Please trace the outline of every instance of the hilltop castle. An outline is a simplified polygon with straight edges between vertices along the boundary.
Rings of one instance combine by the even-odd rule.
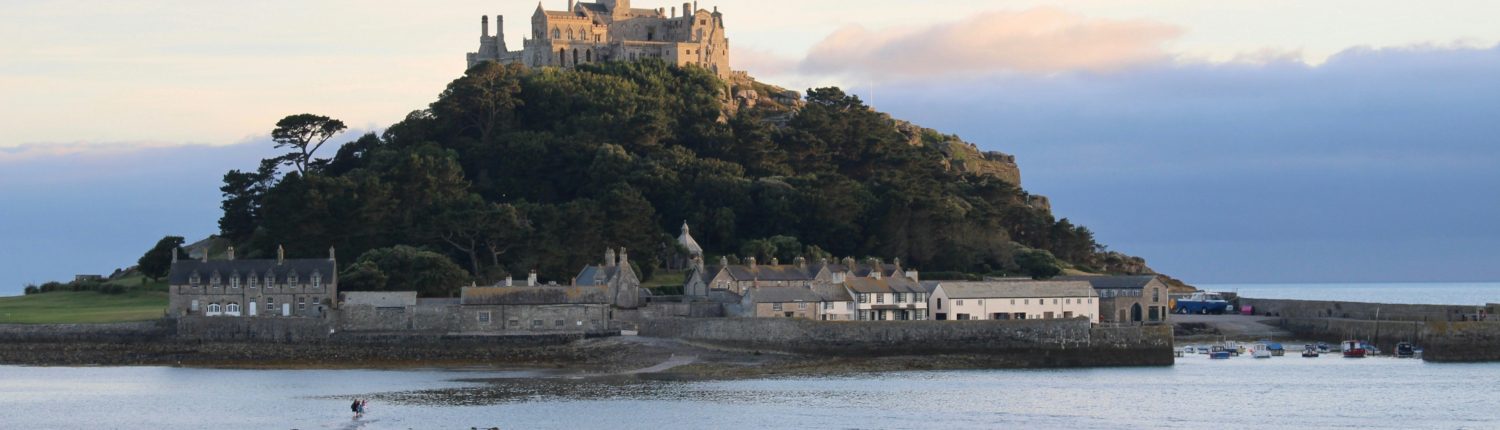
[[[651,9],[632,8],[629,0],[600,0],[594,4],[569,0],[567,11],[548,11],[539,4],[532,18],[532,31],[529,37],[523,38],[523,48],[517,51],[508,50],[504,37],[504,16],[496,16],[497,32],[490,36],[488,16],[482,17],[482,36],[478,52],[467,53],[467,61],[470,68],[484,61],[495,61],[505,63],[521,63],[528,67],[568,67],[597,62],[657,58],[679,66],[698,65],[726,79],[730,76],[729,46],[720,12],[697,9],[696,3],[683,3],[680,17],[676,7]]]

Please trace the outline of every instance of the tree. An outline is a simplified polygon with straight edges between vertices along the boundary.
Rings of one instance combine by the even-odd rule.
[[[28,295],[39,294],[40,290],[38,286],[34,285],[26,285],[24,289],[24,295]]]
[[[224,185],[220,189],[223,196],[221,207],[223,214],[219,221],[221,235],[233,241],[241,241],[248,239],[258,225],[263,198],[275,183],[276,168],[281,162],[281,157],[263,160],[258,170],[254,172],[245,172],[233,170],[225,174],[223,179]]]
[[[373,249],[361,255],[347,275],[354,276],[361,287],[376,288],[386,291],[417,291],[421,297],[454,297],[461,287],[468,284],[469,274],[447,257],[441,254],[405,245],[399,245],[394,247]],[[381,286],[377,273],[385,275],[385,282]]]
[[[289,153],[285,158],[285,162],[296,167],[297,171],[305,177],[308,165],[313,161],[313,157],[317,150],[332,137],[348,128],[342,121],[324,116],[309,114],[299,114],[288,116],[278,121],[272,135],[276,148],[295,147],[296,152]]]
[[[139,270],[154,281],[159,280],[169,274],[174,255],[185,242],[185,238],[178,236],[167,236],[157,242],[155,246],[138,259]]]
[[[1040,250],[1029,250],[1017,254],[1015,258],[1022,271],[1033,278],[1038,280],[1051,278],[1061,274],[1061,269],[1060,264],[1052,254],[1046,251]]]

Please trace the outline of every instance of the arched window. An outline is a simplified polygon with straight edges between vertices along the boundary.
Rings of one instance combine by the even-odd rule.
[[[567,51],[565,47],[559,51],[559,62],[558,66],[566,66],[566,57]]]
[[[560,39],[561,37],[561,33],[559,29],[555,28],[554,28],[552,32],[552,38],[555,39]]]
[[[575,39],[574,29],[569,29],[567,33],[567,39],[571,40]]]
[[[221,306],[217,303],[212,303],[208,305],[207,312],[211,314],[216,314],[221,312]]]
[[[585,61],[591,63],[593,62],[592,53],[591,49],[585,51]]]
[[[230,303],[226,305],[225,310],[226,313],[234,314],[238,314],[240,311],[240,306],[236,303]]]
[[[572,64],[576,67],[579,63],[579,54],[577,48],[572,51]]]

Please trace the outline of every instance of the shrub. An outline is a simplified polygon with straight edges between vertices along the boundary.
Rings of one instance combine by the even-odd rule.
[[[27,295],[39,294],[41,292],[39,288],[35,285],[27,285],[24,289],[24,294]]]

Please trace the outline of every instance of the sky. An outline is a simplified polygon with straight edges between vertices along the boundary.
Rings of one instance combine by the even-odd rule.
[[[1500,38],[1500,3],[1485,1],[1099,0],[1047,1],[746,0],[698,3],[725,13],[733,67],[789,89],[839,85],[895,116],[962,136],[982,148],[1017,155],[1028,191],[1050,196],[1057,215],[1089,226],[1109,248],[1145,257],[1154,269],[1197,283],[1500,281],[1500,229],[1492,224],[1500,215]],[[441,2],[322,1],[14,0],[0,3],[0,63],[0,295],[15,293],[25,284],[126,267],[164,234],[203,237],[216,231],[220,176],[229,169],[248,169],[271,152],[267,134],[277,118],[306,111],[340,118],[360,132],[380,129],[429,103],[464,68],[464,53],[477,47],[480,15],[507,15],[506,42],[519,47],[535,2],[453,0]],[[636,2],[635,7],[680,7],[681,2]],[[548,0],[547,9],[563,9],[566,1]]]

